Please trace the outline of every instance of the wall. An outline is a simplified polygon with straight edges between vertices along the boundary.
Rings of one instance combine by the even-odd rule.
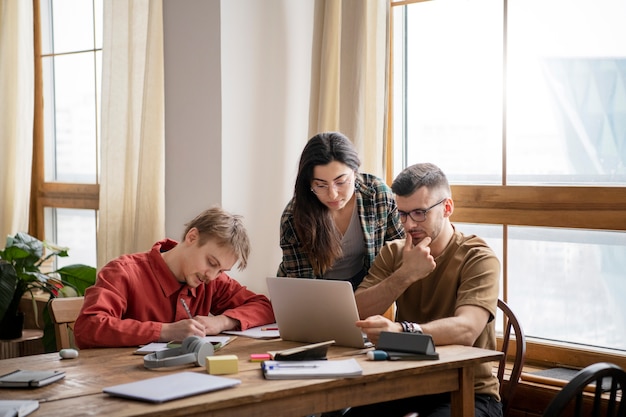
[[[275,275],[281,256],[279,244],[279,217],[292,192],[299,155],[308,137],[309,97],[314,1],[296,2],[285,0],[226,0],[164,0],[166,181],[166,234],[179,240],[184,223],[209,205],[218,204],[229,210],[243,215],[251,238],[252,251],[247,270],[242,271],[232,270],[231,275],[253,290],[267,294],[265,277]]]

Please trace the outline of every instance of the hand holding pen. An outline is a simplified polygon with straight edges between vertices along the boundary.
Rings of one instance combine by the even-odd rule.
[[[188,319],[180,320],[169,323],[162,323],[161,330],[158,341],[163,342],[169,342],[175,340],[182,340],[187,337],[193,335],[204,337],[206,334],[206,329],[201,320],[194,319],[187,303],[181,297],[179,300],[185,311]],[[198,318],[202,318],[199,315]]]

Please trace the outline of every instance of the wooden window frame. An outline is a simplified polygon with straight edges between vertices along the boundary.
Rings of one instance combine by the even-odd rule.
[[[556,227],[578,229],[591,229],[609,231],[626,231],[626,187],[585,186],[465,185],[451,185],[455,206],[453,218],[454,222],[510,226]],[[576,347],[572,344],[544,341],[527,336],[527,363],[550,367],[562,365],[581,368],[596,362],[610,361],[626,369],[626,353],[617,350],[600,348],[586,349]],[[387,136],[385,144],[386,180],[390,185],[393,181],[393,53],[390,40],[388,93]],[[391,8],[430,0],[390,1]],[[507,281],[506,255],[504,255],[503,280],[505,301],[507,298]],[[393,13],[390,13],[391,29],[389,33],[393,34]],[[503,244],[506,252],[506,235]]]
[[[29,228],[29,233],[40,239],[45,239],[44,211],[46,207],[57,208],[87,209],[98,210],[99,206],[99,184],[85,184],[50,182],[45,182],[44,161],[44,118],[43,77],[41,31],[41,21],[39,0],[33,0],[34,42],[35,98],[33,138],[33,159],[31,185]]]

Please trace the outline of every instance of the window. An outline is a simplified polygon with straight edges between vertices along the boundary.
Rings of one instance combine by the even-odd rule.
[[[528,359],[542,359],[579,366],[599,353],[615,355],[626,363],[626,275],[626,113],[626,42],[626,29],[619,19],[626,14],[626,0],[570,0],[509,2],[436,0],[427,2],[398,2],[393,8],[393,176],[412,163],[427,161],[440,165],[451,181],[456,207],[452,220],[460,230],[482,235],[499,255],[503,265],[502,294],[518,315],[531,342]],[[572,349],[590,354],[565,355]]]
[[[40,0],[35,15],[39,14],[40,37],[36,37],[36,74],[38,81],[38,100],[35,113],[36,124],[34,143],[35,166],[33,180],[31,233],[70,249],[68,258],[59,258],[58,263],[82,263],[96,267],[96,237],[98,198],[98,173],[100,76],[102,47],[102,0]]]

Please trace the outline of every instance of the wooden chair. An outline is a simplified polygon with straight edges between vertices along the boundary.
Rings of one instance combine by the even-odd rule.
[[[525,360],[526,346],[526,341],[522,326],[514,313],[506,303],[499,299],[497,304],[498,308],[502,313],[504,322],[501,350],[504,354],[498,365],[497,377],[500,385],[500,392],[503,408],[503,415],[507,416],[512,403],[512,398],[519,382]],[[511,341],[512,331],[515,335],[515,352],[513,365],[508,383],[505,389],[504,378],[504,374],[507,362],[507,357]]]
[[[552,400],[544,412],[542,417],[552,417],[564,415],[578,417],[582,415],[621,417],[626,416],[626,403],[622,401],[624,397],[626,384],[626,371],[616,365],[605,362],[590,365],[577,373],[571,381],[566,384]],[[591,410],[583,410],[584,391],[588,391],[592,388],[593,396]],[[608,392],[603,394],[603,381],[606,377],[611,379],[604,386],[609,387]],[[609,401],[605,409],[603,405],[603,401]],[[588,387],[591,383],[596,383],[594,387]],[[621,389],[621,394],[618,399],[617,393]]]
[[[392,321],[395,321],[396,319],[396,306],[395,301],[383,314],[384,317]]]
[[[57,349],[73,348],[73,325],[80,312],[85,297],[80,297],[67,297],[53,298],[49,304],[49,310],[55,329]]]
[[[500,394],[503,407],[503,415],[507,416],[512,403],[512,398],[519,382],[525,360],[526,346],[525,336],[521,325],[515,314],[504,301],[498,299],[497,307],[503,315],[504,327],[502,344],[500,349],[504,354],[498,364],[497,376],[500,387]],[[511,372],[509,381],[505,390],[503,382],[507,361],[507,356],[512,339],[511,336],[513,332],[515,335],[515,350],[513,367]],[[404,417],[412,416],[415,414],[408,414]]]

